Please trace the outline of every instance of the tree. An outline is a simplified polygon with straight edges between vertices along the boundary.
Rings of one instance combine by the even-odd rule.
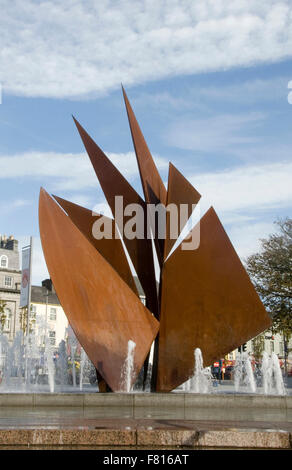
[[[283,335],[285,355],[285,360],[287,359],[288,347],[288,342],[292,332],[292,219],[287,218],[275,222],[279,228],[279,232],[270,235],[269,238],[261,240],[261,251],[248,257],[246,261],[246,267],[255,287],[272,319],[272,331]]]
[[[265,343],[264,338],[264,334],[260,334],[252,340],[253,355],[256,362],[259,362],[264,350]]]

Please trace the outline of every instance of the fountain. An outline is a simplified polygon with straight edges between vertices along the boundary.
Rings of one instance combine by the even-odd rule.
[[[253,370],[251,358],[246,351],[237,355],[234,374],[234,382],[225,380],[223,384],[230,383],[229,389],[229,393],[241,394],[244,393],[259,395],[263,394],[268,395],[277,395],[282,396],[287,394],[278,357],[274,352],[271,357],[265,352],[263,353],[261,369]],[[194,350],[195,361],[194,372],[192,377],[177,389],[182,390],[186,393],[199,393],[203,394],[224,393],[224,387],[218,386],[218,382],[212,375],[209,367],[204,368],[201,350],[198,348]],[[216,384],[216,390],[213,389]]]
[[[135,342],[129,339],[128,343],[127,356],[122,371],[121,384],[122,382],[122,390],[124,390],[129,393],[131,391],[132,387],[132,378],[134,367],[134,354],[136,346]]]
[[[285,387],[282,374],[277,355],[273,352],[270,358],[267,353],[264,351],[261,370],[263,391],[265,395],[272,394],[285,395],[286,393]]]
[[[203,359],[201,350],[197,347],[194,351],[194,359],[195,363],[193,376],[186,382],[183,386],[184,391],[195,393],[210,393],[212,389],[212,376],[210,368],[203,368]]]
[[[241,390],[241,386],[246,391],[250,393],[256,393],[256,382],[254,374],[252,368],[251,360],[247,352],[243,352],[238,355],[235,367],[235,372],[234,381],[235,391],[238,392]]]
[[[259,394],[250,357],[243,353],[237,359],[233,392],[237,397],[220,396],[220,401],[214,395],[225,391],[221,384],[214,390],[210,367],[204,368],[202,352],[196,345],[202,345],[205,363],[211,364],[216,357],[271,327],[271,320],[244,269],[214,209],[211,207],[178,246],[171,250],[175,240],[168,231],[172,224],[170,219],[162,221],[165,240],[152,226],[143,227],[148,215],[144,211],[154,204],[180,209],[185,205],[189,217],[202,196],[198,192],[171,163],[169,168],[168,189],[164,185],[144,139],[128,100],[124,93],[144,194],[142,199],[75,119],[75,124],[84,143],[114,218],[108,219],[110,228],[118,228],[114,237],[94,237],[93,227],[103,216],[56,196],[51,196],[42,188],[40,192],[39,205],[39,225],[43,251],[52,282],[68,319],[81,343],[82,351],[74,338],[69,335],[68,343],[61,342],[57,351],[52,348],[47,333],[47,325],[38,325],[37,334],[31,333],[25,337],[21,331],[10,345],[4,336],[0,335],[3,374],[2,391],[26,393],[24,406],[55,406],[54,394],[59,394],[56,415],[60,414],[61,405],[81,407],[78,413],[82,413],[85,405],[99,408],[100,417],[112,413],[119,419],[126,411],[134,418],[155,412],[164,418],[170,419],[170,414],[178,409],[179,419],[188,420],[194,411],[208,417],[208,408],[213,420],[216,403],[220,412],[225,402],[225,413],[230,419],[229,406],[234,407],[235,413],[259,400],[239,396],[243,394]],[[261,376],[264,393],[286,394],[278,359],[273,353],[270,359],[264,355]],[[115,206],[120,198],[124,199],[125,209],[138,202],[144,216],[142,236],[127,236],[130,223],[125,224]],[[136,385],[153,343],[151,388],[159,394],[147,393],[132,397],[132,390],[142,392]],[[100,390],[126,393],[85,394],[86,374],[90,384],[92,369],[97,371],[100,379]],[[135,270],[145,296],[145,305],[140,301],[133,275]],[[159,261],[161,272],[159,289],[157,285],[154,259]],[[191,432],[190,440],[195,443],[207,433]],[[184,380],[185,395],[180,396],[175,387]],[[140,431],[131,436],[130,445],[137,445]],[[51,395],[35,398],[31,393],[49,391]],[[274,402],[286,404],[286,397],[278,397]],[[86,350],[94,365],[88,368]],[[184,429],[181,444],[189,442]],[[21,400],[17,396],[14,402],[18,407]],[[3,403],[14,401],[4,396]],[[76,394],[72,399],[68,391]],[[117,436],[112,443],[117,445]],[[61,434],[59,443],[64,441]],[[96,426],[93,433],[98,434]]]
[[[82,392],[83,386],[83,379],[84,369],[86,358],[86,354],[84,350],[82,349],[81,349],[80,366],[80,370],[79,387]]]
[[[31,393],[48,392],[52,393],[61,392],[74,392],[78,390],[83,390],[85,383],[95,392],[94,388],[90,384],[92,373],[95,375],[95,370],[83,349],[81,347],[80,358],[80,374],[77,373],[75,362],[77,358],[76,353],[76,345],[67,350],[65,340],[61,341],[57,350],[51,345],[49,337],[37,336],[34,334],[24,335],[22,331],[16,333],[16,337],[11,345],[4,334],[0,334],[1,380],[1,392],[24,393],[33,392]]]
[[[80,355],[76,357],[77,345],[76,337],[68,337],[68,351],[64,340],[60,342],[57,352],[51,345],[48,337],[41,337],[45,343],[41,343],[40,338],[33,334],[26,336],[19,331],[10,345],[5,335],[0,335],[1,376],[2,380],[1,387],[2,392],[38,392],[47,391],[51,393],[60,392],[92,391],[92,384],[96,387],[95,370],[84,350],[80,347]],[[248,353],[244,352],[237,355],[234,376],[234,382],[225,381],[224,383],[230,383],[229,393],[241,394],[241,393],[273,395],[287,395],[278,358],[274,352],[270,357],[265,351],[263,354],[261,368],[253,371],[251,359]],[[194,351],[194,369],[193,374],[177,391],[188,393],[206,394],[225,393],[224,386],[218,385],[218,381],[212,377],[210,366],[204,369],[202,351],[197,347]],[[134,357],[136,345],[134,341],[128,340],[127,354],[121,375],[122,390],[128,392],[142,392],[142,381],[140,376],[134,387],[131,386],[134,367]],[[147,385],[144,391],[150,393],[150,378],[151,362],[147,376]],[[75,367],[79,362],[79,369]],[[91,384],[91,388],[87,388]]]

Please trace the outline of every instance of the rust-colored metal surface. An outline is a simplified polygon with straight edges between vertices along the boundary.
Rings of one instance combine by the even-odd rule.
[[[193,205],[195,205],[199,202],[201,195],[176,168],[173,164],[169,163],[168,185],[167,198],[167,206],[173,204],[177,206],[178,216],[177,222],[178,236],[183,228],[181,227],[180,206],[182,204],[186,205],[187,211],[187,219],[190,217],[193,211]],[[164,247],[164,259],[166,259],[174,244],[177,238],[171,238],[170,221],[170,212],[167,210],[166,217],[166,235]]]
[[[118,226],[122,238],[105,238],[97,240],[92,231],[94,223],[100,221],[100,215],[57,197],[60,207],[43,189],[40,194],[39,219],[41,238],[48,269],[62,306],[75,333],[97,370],[100,386],[104,391],[124,389],[121,374],[127,353],[129,339],[135,342],[133,384],[144,362],[144,385],[146,378],[151,343],[155,340],[151,384],[152,391],[171,391],[191,377],[194,370],[194,350],[200,347],[206,367],[271,326],[271,321],[213,208],[209,210],[189,234],[194,241],[191,248],[189,236],[174,250],[175,237],[170,232],[170,218],[167,211],[164,239],[159,238],[157,228],[153,232],[154,220],[150,220],[155,246],[152,250],[152,240],[148,238],[147,210],[150,204],[175,205],[179,209],[181,204],[186,204],[188,218],[201,196],[176,168],[170,163],[167,193],[124,90],[124,98],[144,193],[145,202],[137,193],[78,122],[74,120],[91,161],[115,220],[104,218],[114,228]],[[132,204],[138,204],[143,212],[144,234],[130,237],[125,234],[125,227],[134,226],[136,207],[127,217],[123,211]],[[124,244],[145,294],[147,310],[137,296],[137,291],[124,249]],[[154,268],[154,250],[162,268],[158,296]],[[120,213],[116,212],[116,196],[124,198]],[[180,234],[181,219],[179,215],[178,222]],[[200,232],[200,243],[196,243]]]
[[[194,368],[194,349],[200,347],[206,367],[255,336],[271,325],[271,321],[230,241],[213,208],[202,217],[200,224],[200,245],[198,249],[190,251],[182,250],[182,244],[178,247],[165,263],[162,275],[162,289],[159,344],[157,391],[169,391],[175,388],[192,376]]]
[[[158,300],[151,239],[147,239],[147,214],[145,202],[143,200],[122,175],[79,123],[74,119],[76,125],[104,193],[111,210],[115,215],[115,196],[123,196],[123,201],[124,207],[134,203],[139,205],[143,208],[144,214],[144,238],[136,238],[130,239],[124,236],[123,239],[146,296],[147,302],[147,306],[156,317],[158,316]],[[120,219],[116,217],[116,222],[121,232],[124,233],[124,225],[120,223]],[[125,224],[128,217],[124,217]]]
[[[130,128],[138,165],[141,180],[146,203],[148,203],[156,205],[160,203],[166,205],[167,196],[167,192],[156,166],[140,128],[125,91],[123,87],[122,88],[123,94],[128,117]],[[164,238],[158,238],[157,230],[155,230],[155,221],[152,219],[152,230],[155,235],[155,244],[156,246],[158,259],[161,266],[163,261],[164,243]]]
[[[137,296],[138,294],[137,288],[134,280],[119,236],[115,231],[115,224],[114,220],[91,211],[85,208],[66,200],[54,195],[54,197],[80,231],[85,235],[88,240],[111,265]],[[112,238],[105,238],[97,239],[94,235],[96,231],[95,224],[102,218],[111,228]],[[119,238],[115,238],[116,235]]]
[[[61,304],[75,333],[78,340],[105,381],[113,391],[125,390],[125,386],[121,377],[121,372],[127,355],[128,341],[132,339],[136,344],[134,359],[134,372],[132,378],[132,385],[143,364],[158,330],[159,325],[157,321],[117,273],[92,245],[71,220],[57,204],[45,191],[41,189],[39,203],[39,222],[42,245],[48,269]]]
[[[166,204],[167,192],[145,140],[131,106],[125,91],[123,87],[122,87],[125,104],[129,121],[133,142],[137,159],[141,180],[146,202],[149,203],[156,203],[158,201],[165,205]],[[150,186],[156,198],[154,201],[148,190],[148,185]]]

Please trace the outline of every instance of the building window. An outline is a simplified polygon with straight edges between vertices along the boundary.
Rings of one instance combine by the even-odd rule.
[[[56,332],[54,331],[49,331],[49,340],[51,345],[55,345],[56,343]]]
[[[2,255],[0,259],[0,267],[3,268],[8,268],[8,257],[6,255]]]
[[[50,308],[50,320],[56,320],[57,310],[56,308]]]
[[[11,328],[12,313],[10,309],[8,308],[6,308],[4,312],[5,318],[4,324],[3,327],[3,331],[6,332],[10,332]]]
[[[36,316],[36,312],[37,314],[36,309],[36,305],[31,304],[31,308],[30,306],[31,312],[31,318],[34,318],[35,320]]]
[[[4,285],[6,287],[12,287],[13,283],[13,278],[10,276],[5,276]]]

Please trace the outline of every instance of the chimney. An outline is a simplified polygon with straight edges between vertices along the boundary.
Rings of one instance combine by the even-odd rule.
[[[42,281],[42,286],[46,288],[49,291],[53,293],[55,293],[55,290],[51,279],[46,279]]]
[[[11,234],[7,240],[6,235],[5,237],[5,243],[4,248],[15,251],[18,251],[18,241],[14,239],[14,238]]]

